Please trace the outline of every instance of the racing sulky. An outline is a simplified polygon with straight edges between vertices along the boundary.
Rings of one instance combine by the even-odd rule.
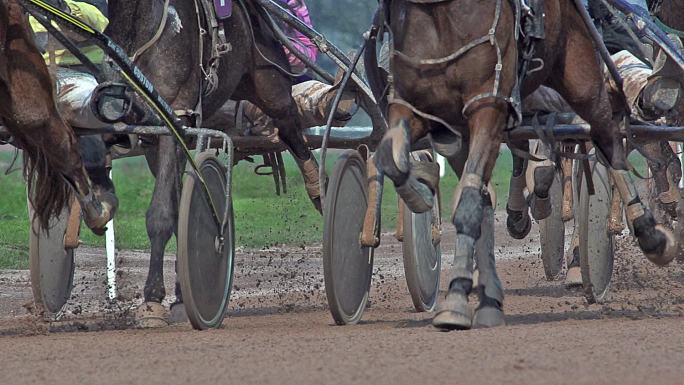
[[[440,298],[432,324],[445,331],[505,325],[503,288],[496,271],[494,256],[494,213],[496,202],[490,179],[506,130],[519,123],[520,101],[543,84],[558,91],[578,115],[591,125],[591,140],[601,161],[608,165],[640,247],[649,260],[661,266],[672,261],[676,247],[671,232],[656,223],[650,211],[642,202],[628,171],[625,148],[619,134],[627,109],[612,107],[604,82],[598,35],[580,1],[547,0],[530,2],[531,8],[514,0],[479,1],[475,0],[385,0],[388,23],[393,35],[391,70],[393,77],[393,94],[389,95],[388,122],[390,128],[377,149],[376,164],[393,182],[399,194],[413,212],[424,212],[432,208],[434,186],[426,184],[427,178],[412,170],[409,154],[411,144],[429,135],[436,150],[447,158],[460,180],[454,196],[452,221],[457,231],[454,259],[446,295]],[[470,309],[467,298],[473,290],[473,270],[475,262],[479,271],[478,288],[479,304],[473,313]],[[532,191],[543,202],[551,183],[541,184]],[[549,213],[540,210],[538,220]]]

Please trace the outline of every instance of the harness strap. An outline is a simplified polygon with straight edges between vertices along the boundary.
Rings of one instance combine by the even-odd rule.
[[[130,60],[135,63],[138,58],[159,41],[165,28],[167,22],[170,0],[164,0],[164,6],[161,20],[158,26],[157,30],[151,39],[138,49],[135,52],[132,56]]]
[[[418,109],[410,103],[402,99],[395,96],[390,96],[388,99],[388,104],[396,104],[401,105],[409,109],[416,115],[420,117],[437,123],[442,125],[458,136],[459,138],[463,135],[454,127],[448,123],[444,120],[434,115],[423,112]]]

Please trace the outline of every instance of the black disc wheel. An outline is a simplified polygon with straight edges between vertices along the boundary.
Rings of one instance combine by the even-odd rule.
[[[29,246],[29,259],[32,291],[37,310],[47,316],[59,313],[62,309],[71,295],[75,265],[73,249],[65,248],[65,238],[70,210],[67,206],[59,215],[50,220],[48,232],[42,229],[37,220],[33,220],[34,211],[29,201],[28,206],[30,223]]]
[[[580,263],[585,296],[590,303],[603,302],[608,294],[612,276],[613,266],[615,237],[609,230],[609,224],[612,195],[612,190],[609,173],[606,167],[597,162],[592,165],[592,178],[595,190],[595,195],[589,195],[586,181],[582,181],[580,191],[579,236],[580,256]]]
[[[562,184],[559,176],[558,173],[549,191],[552,207],[552,211],[549,217],[539,221],[540,240],[541,248],[541,258],[543,263],[546,279],[553,280],[557,279],[563,268],[564,262],[565,230],[565,225],[562,219]]]
[[[226,171],[224,167],[212,153],[206,152],[198,156],[196,162],[208,188],[221,220],[227,204],[229,212],[225,229],[221,235],[212,216],[212,211],[197,176],[191,173],[185,180],[181,197],[178,228],[178,273],[183,299],[188,317],[193,327],[197,329],[215,328],[221,326],[226,312],[232,286],[234,255],[234,228],[231,197],[227,196]]]
[[[340,325],[357,323],[360,319],[367,303],[370,289],[373,263],[373,248],[361,246],[360,239],[366,210],[368,206],[366,162],[356,150],[347,150],[338,159],[330,179],[324,204],[324,222],[323,255],[325,284],[328,303],[335,322]]]
[[[439,282],[441,267],[440,228],[440,213],[439,198],[436,193],[434,200],[435,204],[432,210],[419,214],[414,213],[402,202],[404,212],[403,219],[403,256],[405,273],[408,289],[416,311],[421,312],[428,312],[434,309],[439,290]],[[427,156],[421,154],[419,161],[431,161]]]

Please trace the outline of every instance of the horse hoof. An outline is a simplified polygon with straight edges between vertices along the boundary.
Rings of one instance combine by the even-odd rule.
[[[144,302],[137,308],[135,314],[137,328],[159,328],[168,326],[167,316],[168,316],[166,309],[162,304],[155,302]]]
[[[471,328],[472,324],[472,317],[469,310],[467,297],[464,293],[458,292],[449,292],[443,302],[440,303],[436,312],[435,316],[432,321],[432,325],[436,328],[446,331],[457,330],[467,330]]]
[[[531,209],[532,217],[536,220],[542,220],[547,218],[551,215],[552,211],[552,207],[550,197],[541,198],[534,193],[530,195],[530,201],[529,205]]]
[[[568,289],[573,289],[583,285],[582,279],[581,270],[579,266],[569,267],[568,269],[564,283],[565,287]]]
[[[507,208],[508,217],[507,218],[507,230],[510,236],[516,239],[524,239],[529,233],[531,229],[531,221],[530,217],[527,212],[519,211],[514,211]]]
[[[189,322],[185,306],[182,302],[176,302],[171,305],[169,315],[169,324],[176,324],[185,323]]]
[[[662,245],[661,247],[657,247],[654,252],[644,252],[648,260],[659,266],[666,266],[673,260],[677,253],[677,242],[671,230],[668,229],[661,225],[656,225],[655,228],[656,232],[661,234],[662,238],[658,239],[658,243]]]
[[[401,197],[411,211],[415,213],[422,213],[430,211],[434,204],[434,194],[427,186],[419,181],[414,176],[409,176],[405,183],[400,186],[395,186],[396,191]]]
[[[475,313],[473,321],[473,328],[489,328],[503,326],[505,325],[505,319],[503,310],[496,307],[486,306],[487,307],[478,308]]]

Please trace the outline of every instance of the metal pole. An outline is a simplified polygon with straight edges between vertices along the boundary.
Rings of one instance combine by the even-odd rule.
[[[108,297],[111,300],[115,300],[117,296],[116,277],[116,249],[115,244],[114,221],[113,219],[107,223],[106,228],[105,239],[107,262],[107,275]],[[111,180],[112,177],[112,172],[110,169],[109,176]]]

